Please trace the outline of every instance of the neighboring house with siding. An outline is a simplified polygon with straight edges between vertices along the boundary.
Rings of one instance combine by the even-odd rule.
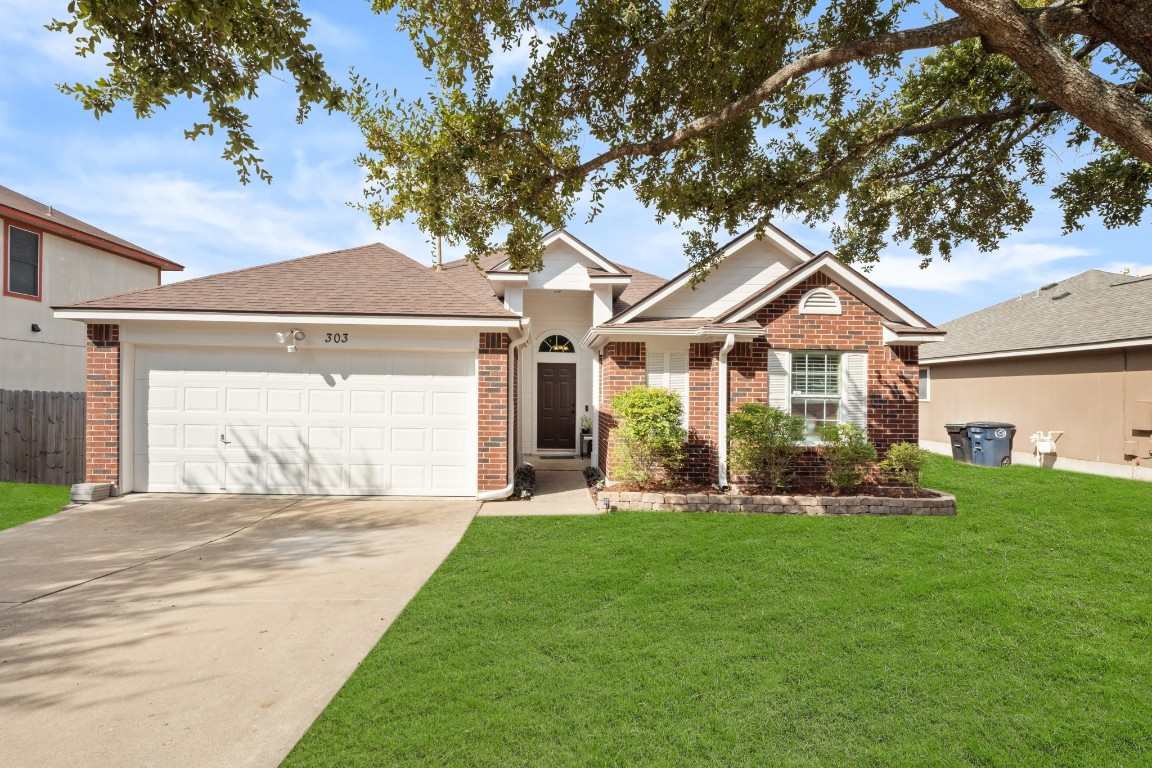
[[[950,452],[945,423],[987,420],[1017,424],[1013,461],[1038,461],[1029,437],[1037,432],[1063,432],[1055,444],[1056,452],[1041,459],[1045,466],[1152,481],[1152,274],[1130,275],[1091,270],[941,325],[948,335],[941,343],[926,347],[921,358],[923,369],[920,416],[920,444],[935,451]]]
[[[0,293],[0,389],[14,390],[82,392],[85,387],[85,335],[83,326],[54,318],[51,307],[158,285],[162,271],[182,271],[182,266],[0,185],[0,229],[3,239],[3,289]]]
[[[524,456],[574,456],[581,450],[580,416],[588,415],[592,425],[592,461],[613,477],[611,397],[629,386],[645,384],[673,389],[684,401],[689,438],[689,474],[702,483],[726,485],[726,415],[745,401],[768,402],[807,418],[810,430],[823,421],[849,421],[862,425],[880,449],[917,438],[918,345],[940,338],[940,332],[859,273],[827,254],[815,255],[771,226],[759,238],[751,232],[722,247],[715,269],[696,285],[688,272],[667,281],[611,260],[562,230],[545,236],[540,271],[516,272],[500,254],[433,269],[379,243],[60,307],[56,316],[86,323],[89,348],[90,408],[100,426],[89,433],[88,480],[116,483],[123,491],[432,495],[501,498],[511,493],[513,472]]]

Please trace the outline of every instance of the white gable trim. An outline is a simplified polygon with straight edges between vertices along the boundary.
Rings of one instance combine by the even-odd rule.
[[[627,323],[689,283],[692,277],[693,272],[690,268],[618,316],[615,320],[616,324]],[[812,259],[814,255],[773,226],[769,225],[764,229],[763,238],[777,245],[786,253],[803,263]],[[717,264],[757,240],[755,228],[734,240],[722,248]]]
[[[751,318],[756,312],[808,278],[820,271],[828,272],[840,286],[847,289],[874,309],[889,319],[899,320],[912,327],[923,328],[929,327],[924,321],[893,298],[872,284],[846,265],[831,256],[821,256],[782,279],[754,301],[745,305],[726,317],[721,318],[721,322],[739,322]]]
[[[625,274],[621,269],[587,246],[563,230],[557,230],[545,236],[541,241],[543,249],[558,241],[563,242],[607,272],[617,275]],[[510,267],[510,260],[506,259],[487,272],[490,276],[494,272],[507,271]]]

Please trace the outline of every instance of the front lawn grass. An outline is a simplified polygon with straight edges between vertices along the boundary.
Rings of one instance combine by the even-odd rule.
[[[69,487],[63,486],[0,482],[0,530],[16,526],[60,511],[62,507],[68,504],[70,491]]]
[[[1152,764],[1152,485],[1024,467],[986,470],[932,457],[925,485],[957,494],[957,518],[802,517],[667,513],[621,513],[589,518],[478,518],[455,551],[398,619],[289,756],[288,766],[683,766],[1131,766]]]

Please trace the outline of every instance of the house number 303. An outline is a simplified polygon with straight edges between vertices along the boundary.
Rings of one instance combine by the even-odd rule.
[[[333,343],[337,344],[346,343],[349,341],[349,333],[325,333],[325,343]]]

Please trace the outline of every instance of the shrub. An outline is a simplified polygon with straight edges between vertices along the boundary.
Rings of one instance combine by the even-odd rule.
[[[587,483],[591,487],[602,488],[604,481],[604,476],[598,467],[590,465],[584,468],[583,473]]]
[[[817,432],[822,443],[819,450],[825,464],[827,482],[841,493],[852,491],[861,484],[867,474],[869,465],[876,459],[877,453],[875,447],[867,441],[864,430],[853,424],[826,424],[818,427]]]
[[[679,468],[683,461],[686,433],[682,425],[682,404],[679,396],[671,390],[638,386],[624,391],[613,397],[611,404],[619,422],[613,434],[615,448],[613,474],[623,480],[635,483],[642,487],[649,486]]]
[[[898,483],[909,487],[918,492],[921,488],[920,480],[922,467],[928,452],[916,444],[908,442],[904,442],[893,445],[888,449],[885,459],[879,463],[879,468],[884,475]]]
[[[536,473],[534,467],[529,464],[524,464],[517,468],[514,478],[514,483],[513,496],[516,498],[528,498],[533,495],[536,487]]]
[[[730,442],[730,465],[737,473],[749,475],[757,484],[775,489],[785,488],[789,482],[805,431],[804,417],[792,415],[761,403],[745,403],[728,417],[728,438]]]

